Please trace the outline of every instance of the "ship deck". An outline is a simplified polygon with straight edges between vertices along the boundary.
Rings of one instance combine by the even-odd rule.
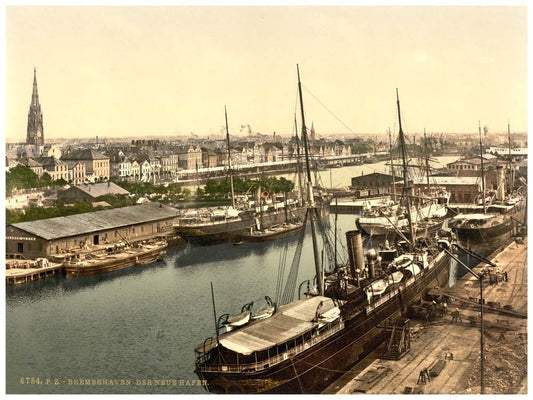
[[[428,394],[480,394],[480,324],[472,324],[468,318],[479,315],[477,311],[457,298],[475,299],[479,297],[479,286],[477,280],[469,274],[454,285],[453,294],[457,296],[450,309],[458,308],[463,322],[451,323],[451,317],[449,313],[442,318],[428,323],[411,320],[411,347],[409,352],[398,361],[376,359],[381,348],[373,353],[325,390],[323,394],[350,394],[354,393],[381,394],[423,393]],[[508,280],[484,287],[484,296],[487,304],[511,305],[517,316],[493,311],[488,306],[484,314],[485,328],[485,393],[502,394],[527,393],[527,319],[518,317],[527,313],[527,238],[521,243],[512,243],[491,259],[499,270],[508,274]],[[431,372],[438,362],[445,367],[423,384],[419,379],[421,371],[426,368]],[[484,265],[476,267],[478,272]]]
[[[276,314],[269,318],[252,323],[245,327],[220,337],[220,344],[225,347],[241,354],[248,355],[256,351],[261,351],[292,339],[314,328],[318,323],[314,321],[319,303],[323,303],[322,311],[326,311],[334,305],[330,298],[318,296],[294,302],[280,308]]]

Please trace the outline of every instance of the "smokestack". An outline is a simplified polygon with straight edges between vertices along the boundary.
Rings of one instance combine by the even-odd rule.
[[[350,272],[353,277],[358,277],[356,270],[363,271],[365,266],[364,265],[364,252],[363,248],[361,230],[353,230],[346,232],[346,237],[349,257],[350,263]]]
[[[368,278],[371,279],[375,276],[375,265],[378,257],[376,252],[374,249],[370,249],[367,253],[368,269]]]

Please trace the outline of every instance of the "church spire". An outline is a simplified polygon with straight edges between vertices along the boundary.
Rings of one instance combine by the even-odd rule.
[[[38,90],[36,74],[36,67],[34,67],[34,72],[33,87],[32,100],[31,105],[40,107],[39,103]]]
[[[36,69],[34,66],[34,72],[33,87],[32,98],[28,114],[27,135],[26,144],[35,145],[44,145],[43,117],[42,116],[41,107],[39,101],[37,82],[36,73]]]

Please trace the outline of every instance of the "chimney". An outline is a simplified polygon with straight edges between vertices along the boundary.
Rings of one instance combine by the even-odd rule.
[[[371,279],[375,276],[375,270],[378,257],[377,253],[374,249],[370,249],[367,253],[368,269],[368,278]]]
[[[358,277],[356,270],[363,271],[365,266],[364,263],[364,256],[362,240],[361,231],[359,230],[354,230],[346,232],[347,245],[350,263],[350,272],[353,277]]]

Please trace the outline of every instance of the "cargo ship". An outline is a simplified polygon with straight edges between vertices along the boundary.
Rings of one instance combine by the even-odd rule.
[[[449,227],[456,235],[458,240],[462,245],[475,252],[484,255],[489,254],[505,243],[523,227],[525,226],[526,210],[526,204],[527,198],[522,197],[514,204],[495,204],[488,207],[486,212],[462,213],[455,216],[449,221]]]
[[[483,146],[480,123],[479,125],[482,191],[481,196],[481,205],[477,205],[471,212],[457,214],[449,221],[449,226],[456,235],[458,240],[462,245],[475,252],[484,255],[490,254],[500,246],[508,242],[513,235],[526,226],[527,192],[523,187],[519,187],[517,190],[506,195],[506,185],[503,166],[498,166],[498,179],[496,193],[488,199],[486,198],[483,157]],[[494,202],[490,202],[492,198],[496,198]],[[511,189],[515,185],[511,184]]]
[[[216,393],[276,393],[280,394],[319,393],[351,367],[380,345],[386,339],[379,325],[405,312],[409,304],[421,298],[427,288],[448,285],[449,254],[435,246],[415,242],[412,235],[402,248],[368,252],[365,260],[360,231],[346,232],[350,264],[336,267],[332,273],[326,274],[322,266],[316,238],[316,209],[311,195],[308,210],[308,218],[311,228],[317,285],[306,292],[307,298],[282,302],[269,317],[247,322],[236,329],[220,333],[222,327],[216,324],[216,335],[208,338],[196,347],[196,373],[205,384],[208,391]],[[306,136],[300,80],[298,70],[298,84],[302,114],[302,135],[305,143]],[[449,241],[440,241],[440,246],[449,248]],[[307,160],[308,186],[311,182]],[[400,137],[404,140],[400,122]],[[285,286],[293,287],[294,282]]]

